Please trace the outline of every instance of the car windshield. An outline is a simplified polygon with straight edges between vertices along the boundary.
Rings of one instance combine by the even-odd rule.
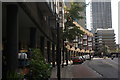
[[[82,58],[82,56],[79,57]]]
[[[79,57],[74,57],[71,59],[79,59]]]
[[[73,59],[81,59],[83,57],[81,56],[77,56],[75,57],[71,58]]]

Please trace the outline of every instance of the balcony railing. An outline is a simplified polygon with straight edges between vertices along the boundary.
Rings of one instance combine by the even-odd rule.
[[[78,44],[82,44],[82,41],[81,41],[79,42],[78,43]]]
[[[92,39],[88,39],[88,41],[92,41]]]
[[[83,45],[87,45],[87,43],[83,43]]]
[[[92,37],[88,37],[88,41],[92,41]]]
[[[88,46],[92,46],[90,43]]]
[[[83,35],[83,39],[87,39],[87,35]]]
[[[74,40],[72,41],[74,42],[78,42],[78,40],[76,39]]]

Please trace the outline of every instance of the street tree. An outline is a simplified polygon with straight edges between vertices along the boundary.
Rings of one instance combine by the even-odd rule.
[[[120,52],[120,48],[116,48],[115,52]]]
[[[64,14],[65,20],[65,26],[64,31],[63,29],[61,33],[63,34],[61,34],[63,41],[63,55],[64,55],[64,51],[67,53],[67,49],[65,51],[64,42],[67,41],[70,43],[72,43],[72,42],[76,37],[77,36],[82,37],[82,33],[83,34],[85,33],[81,30],[80,29],[80,28],[76,26],[73,22],[76,20],[83,19],[86,17],[82,16],[81,17],[81,12],[85,9],[86,5],[84,4],[83,4],[76,2],[72,2],[74,3],[70,3],[70,7],[66,7],[64,8],[65,12]],[[67,54],[66,55],[66,63],[68,63],[68,56],[67,58],[68,54]],[[63,65],[64,63],[64,56],[63,57]]]
[[[111,55],[109,54],[111,53],[109,47],[106,45],[104,43],[100,50],[101,53],[103,53],[103,56]]]
[[[80,30],[80,28],[76,26],[73,22],[76,20],[83,19],[86,17],[82,16],[81,17],[81,12],[84,11],[86,5],[85,4],[77,3],[79,2],[74,2],[70,4],[72,5],[68,8],[69,7],[65,7],[65,15],[64,13],[65,17],[65,21],[66,20],[65,24],[65,28],[63,32],[63,39],[68,41],[71,42],[75,39],[76,36],[82,37],[82,34],[84,34],[84,32]]]

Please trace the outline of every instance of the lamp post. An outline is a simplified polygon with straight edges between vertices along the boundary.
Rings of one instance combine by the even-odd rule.
[[[60,45],[59,42],[60,44],[59,31],[59,23],[57,23],[57,74],[58,80],[60,80]]]
[[[57,47],[56,52],[57,50],[56,54],[57,62],[57,79],[60,80],[61,80],[60,77],[61,77],[60,66],[60,62],[61,58],[60,60],[61,56],[60,45],[60,28],[59,24],[60,26],[59,22],[60,24],[59,12],[56,11],[57,4],[56,6],[55,4],[55,13],[56,21],[57,35]]]

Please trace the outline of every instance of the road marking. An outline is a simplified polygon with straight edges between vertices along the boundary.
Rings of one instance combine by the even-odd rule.
[[[86,63],[87,64],[83,63],[87,66],[93,71],[97,74],[102,78],[103,76],[103,74],[102,74],[97,71],[92,67],[91,66],[89,62],[90,61],[86,61]]]

